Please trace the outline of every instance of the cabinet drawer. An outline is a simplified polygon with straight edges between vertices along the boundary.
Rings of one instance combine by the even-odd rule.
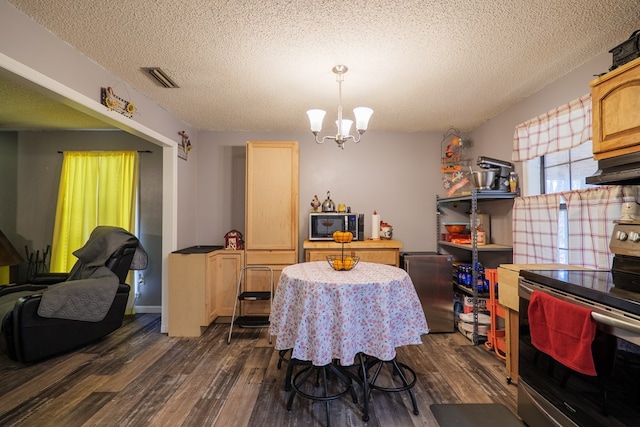
[[[298,262],[297,257],[297,251],[247,251],[246,252],[245,265],[263,265],[282,264],[286,265],[291,264],[295,264]]]
[[[360,250],[356,251],[356,255],[360,257],[360,261],[367,262],[378,263],[382,264],[397,265],[398,261],[398,252],[394,250]]]

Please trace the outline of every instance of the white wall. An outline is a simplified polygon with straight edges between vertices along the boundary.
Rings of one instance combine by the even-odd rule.
[[[156,144],[172,148],[180,141],[179,131],[184,130],[192,137],[192,141],[197,141],[197,130],[178,119],[119,78],[61,40],[4,0],[0,0],[0,75],[4,78],[10,78],[88,114]],[[171,177],[164,191],[165,196],[172,197],[176,190],[170,186],[180,181],[181,186],[175,215],[164,214],[165,220],[177,222],[171,234],[180,235],[182,245],[192,244],[196,237],[193,216],[196,195],[188,190],[194,188],[195,163],[179,163],[177,172],[166,167],[174,159],[165,159],[165,176]],[[117,86],[130,95],[139,112],[130,120],[115,112],[108,110],[100,104],[100,87]]]
[[[78,150],[149,150],[153,152],[140,154],[140,227],[138,235],[149,257],[148,268],[142,272],[145,278],[145,285],[139,289],[140,297],[136,304],[144,306],[161,306],[162,242],[162,150],[155,145],[120,130],[107,130],[105,131],[27,131],[19,132],[18,140],[17,171],[17,210],[19,214],[15,222],[16,232],[14,243],[23,255],[25,245],[32,252],[38,251],[42,252],[52,241],[60,174],[63,158],[59,151]]]
[[[310,202],[316,193],[322,202],[326,197],[329,190],[333,201],[351,206],[352,212],[365,214],[365,237],[371,234],[371,215],[375,209],[384,221],[389,222],[394,228],[394,238],[402,242],[406,251],[435,250],[436,244],[435,217],[435,195],[442,190],[440,168],[440,142],[443,136],[438,133],[391,133],[375,131],[374,121],[359,145],[348,142],[343,151],[333,142],[316,145],[312,133],[236,132],[201,132],[199,137],[198,158],[198,201],[197,214],[198,244],[222,244],[224,234],[234,228],[244,233],[244,148],[247,140],[299,140],[300,157],[300,242],[308,233],[308,214],[311,209]]]
[[[0,75],[4,78],[10,78],[88,114],[162,147],[163,164],[162,239],[162,251],[164,257],[179,246],[187,246],[195,242],[197,232],[194,218],[196,194],[193,190],[196,167],[194,162],[177,165],[176,148],[180,140],[179,131],[186,131],[191,137],[193,142],[197,142],[197,130],[181,121],[107,70],[103,68],[42,27],[4,0],[0,0]],[[100,104],[100,87],[117,86],[129,94],[139,113],[130,120],[113,111],[109,111]],[[163,261],[163,292],[162,299],[163,313],[161,331],[167,332],[167,296],[168,269]]]
[[[316,193],[321,201],[325,199],[327,191],[331,191],[331,197],[335,203],[344,203],[352,207],[352,212],[365,213],[365,235],[369,238],[371,213],[375,210],[394,227],[394,238],[402,242],[406,251],[428,251],[436,249],[436,195],[445,196],[440,167],[442,133],[394,133],[375,131],[375,115],[370,128],[360,144],[347,143],[342,151],[333,142],[316,145],[310,133],[238,132],[200,132],[197,159],[198,165],[197,244],[222,244],[224,234],[232,228],[244,232],[244,145],[247,140],[298,140],[300,145],[300,242],[308,233],[308,214],[312,197]],[[605,52],[471,132],[472,145],[471,152],[472,164],[476,170],[475,159],[480,155],[510,161],[514,129],[516,125],[585,94],[590,91],[589,83],[595,75],[607,71],[612,57]],[[492,223],[493,235],[498,237],[500,243],[511,243],[510,211],[500,206]],[[520,164],[515,169],[521,173]]]
[[[589,83],[599,74],[607,72],[612,62],[612,57],[610,53],[605,52],[588,61],[577,69],[569,73],[512,107],[475,129],[471,134],[474,144],[473,150],[475,158],[481,155],[504,160],[511,161],[511,155],[513,148],[513,140],[514,130],[517,125],[575,99],[590,92]],[[521,164],[516,164],[516,170],[521,172]]]
[[[490,120],[474,130],[471,134],[474,157],[485,156],[503,160],[510,161],[513,148],[513,137],[516,126],[528,120],[569,102],[590,92],[589,83],[599,74],[607,72],[612,60],[611,54],[604,52],[581,66],[577,69],[569,73]],[[499,216],[491,217],[492,234],[501,236],[501,242],[511,243],[512,227],[511,229],[512,218],[511,211],[504,211]],[[513,165],[523,181],[527,179],[523,175],[522,163],[518,162]]]

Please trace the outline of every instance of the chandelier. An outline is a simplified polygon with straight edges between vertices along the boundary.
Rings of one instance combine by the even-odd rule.
[[[349,69],[344,65],[336,65],[332,70],[336,75],[339,91],[338,119],[336,120],[337,132],[336,136],[325,136],[320,139],[318,136],[322,128],[322,124],[326,111],[318,109],[313,109],[306,111],[310,121],[311,130],[315,137],[315,142],[320,144],[327,140],[334,140],[342,150],[344,148],[344,144],[347,140],[351,140],[355,143],[359,143],[361,136],[367,129],[369,120],[374,111],[370,108],[366,107],[358,107],[353,109],[356,122],[356,129],[358,134],[356,136],[350,135],[350,132],[353,121],[348,119],[343,119],[342,112],[342,83],[344,79],[344,75]]]

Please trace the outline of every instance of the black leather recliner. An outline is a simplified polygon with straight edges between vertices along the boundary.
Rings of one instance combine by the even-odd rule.
[[[131,287],[125,282],[129,269],[146,269],[147,256],[141,244],[135,236],[118,227],[98,226],[92,233],[86,244],[73,253],[79,258],[69,274],[52,273],[36,277],[28,284],[0,287],[0,347],[11,359],[25,363],[36,362],[80,347],[106,336],[121,327]]]

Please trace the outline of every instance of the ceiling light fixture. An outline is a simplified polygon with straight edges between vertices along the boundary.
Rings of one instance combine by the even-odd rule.
[[[177,88],[179,87],[161,68],[157,67],[144,67],[141,69],[153,78],[162,86],[166,88]]]
[[[355,117],[358,135],[354,136],[349,134],[353,121],[342,117],[342,83],[344,79],[344,75],[349,69],[344,65],[336,65],[332,70],[337,76],[339,91],[338,119],[336,121],[338,131],[335,136],[325,136],[320,139],[318,135],[322,128],[322,123],[326,113],[324,110],[314,109],[308,110],[307,114],[309,118],[311,130],[315,137],[316,143],[321,144],[327,139],[335,141],[341,149],[344,149],[344,143],[350,139],[355,143],[359,143],[361,136],[367,129],[369,120],[374,111],[370,108],[366,107],[358,107],[353,109]]]

